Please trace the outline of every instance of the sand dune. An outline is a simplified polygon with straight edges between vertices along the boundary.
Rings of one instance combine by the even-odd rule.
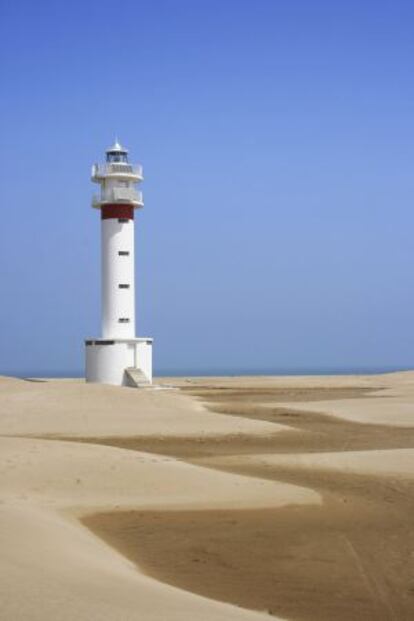
[[[332,472],[336,472],[387,477],[402,477],[409,480],[414,478],[414,449],[377,450],[367,451],[345,451],[341,453],[313,453],[286,455],[269,454],[215,457],[214,465],[229,466],[243,465],[248,466],[265,466],[298,469],[328,470]],[[203,464],[203,459],[198,459],[199,464]],[[206,464],[210,463],[211,459],[205,459]]]
[[[41,621],[48,619],[89,621],[93,619],[127,620],[146,619],[150,620],[169,619],[180,621],[184,618],[208,620],[244,619],[253,620],[262,616],[197,596],[174,588],[147,577],[137,570],[132,564],[76,523],[50,510],[41,510],[27,503],[23,506],[16,505],[4,507],[1,512],[2,553],[1,562],[2,619],[12,620],[29,619]]]
[[[186,463],[172,458],[104,446],[71,442],[17,438],[0,438],[0,462],[2,474],[2,498],[11,502],[22,499],[39,506],[88,511],[104,508],[191,508],[195,509],[218,508],[275,507],[289,504],[320,503],[318,494],[308,489],[277,482],[273,483],[215,471]]]
[[[4,378],[0,384],[0,435],[63,435],[77,437],[95,437],[139,435],[144,436],[163,435],[161,436],[243,433],[273,433],[278,429],[265,423],[255,424],[242,418],[237,421],[213,415],[199,403],[176,390],[144,390],[137,393],[136,389],[89,384],[79,381],[56,380],[45,382],[35,382]]]
[[[0,378],[1,559],[2,619],[94,619],[204,620],[274,618],[285,619],[411,619],[414,614],[412,588],[414,537],[410,516],[414,507],[414,372],[379,376],[276,378],[164,378],[160,383],[166,390],[139,390],[87,385],[79,381],[31,382],[9,378]]]

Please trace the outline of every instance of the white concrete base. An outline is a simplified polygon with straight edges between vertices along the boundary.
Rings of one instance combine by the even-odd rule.
[[[132,339],[89,339],[85,341],[86,369],[85,377],[87,382],[117,385],[130,385],[128,378],[125,372],[126,368],[135,368],[140,369],[147,379],[149,383],[152,383],[152,339],[148,338],[136,338]]]

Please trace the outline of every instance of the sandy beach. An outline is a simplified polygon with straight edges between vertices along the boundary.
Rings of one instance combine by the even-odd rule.
[[[33,620],[39,621],[104,619],[110,621],[144,620],[148,621],[289,619],[301,621],[412,620],[414,611],[414,371],[371,376],[157,378],[154,387],[142,390],[87,384],[80,380],[28,380],[0,377],[1,555],[0,559],[1,619],[6,621]]]

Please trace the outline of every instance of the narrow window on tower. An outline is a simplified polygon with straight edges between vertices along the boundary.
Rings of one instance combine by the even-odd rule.
[[[129,251],[118,251],[118,255],[121,256],[129,256],[130,252],[129,254]]]
[[[118,321],[120,323],[129,323],[130,321],[130,319],[128,318],[119,318]]]
[[[120,284],[117,286],[121,289],[129,289],[130,285],[128,284]]]
[[[118,218],[118,222],[121,223],[127,223],[129,219],[127,218]]]

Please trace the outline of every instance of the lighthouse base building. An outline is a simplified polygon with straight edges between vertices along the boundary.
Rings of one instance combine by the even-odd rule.
[[[86,381],[98,383],[139,387],[152,384],[152,339],[146,338],[136,338],[134,339],[118,339],[108,340],[104,339],[86,340]]]
[[[101,186],[100,194],[93,198],[92,205],[101,212],[102,331],[102,337],[85,340],[85,352],[86,382],[141,387],[152,383],[152,338],[136,338],[135,333],[134,217],[136,210],[143,207],[142,192],[134,188],[143,178],[141,165],[129,165],[127,151],[117,141],[106,153],[106,163],[102,165],[95,164],[92,169],[92,180]]]

